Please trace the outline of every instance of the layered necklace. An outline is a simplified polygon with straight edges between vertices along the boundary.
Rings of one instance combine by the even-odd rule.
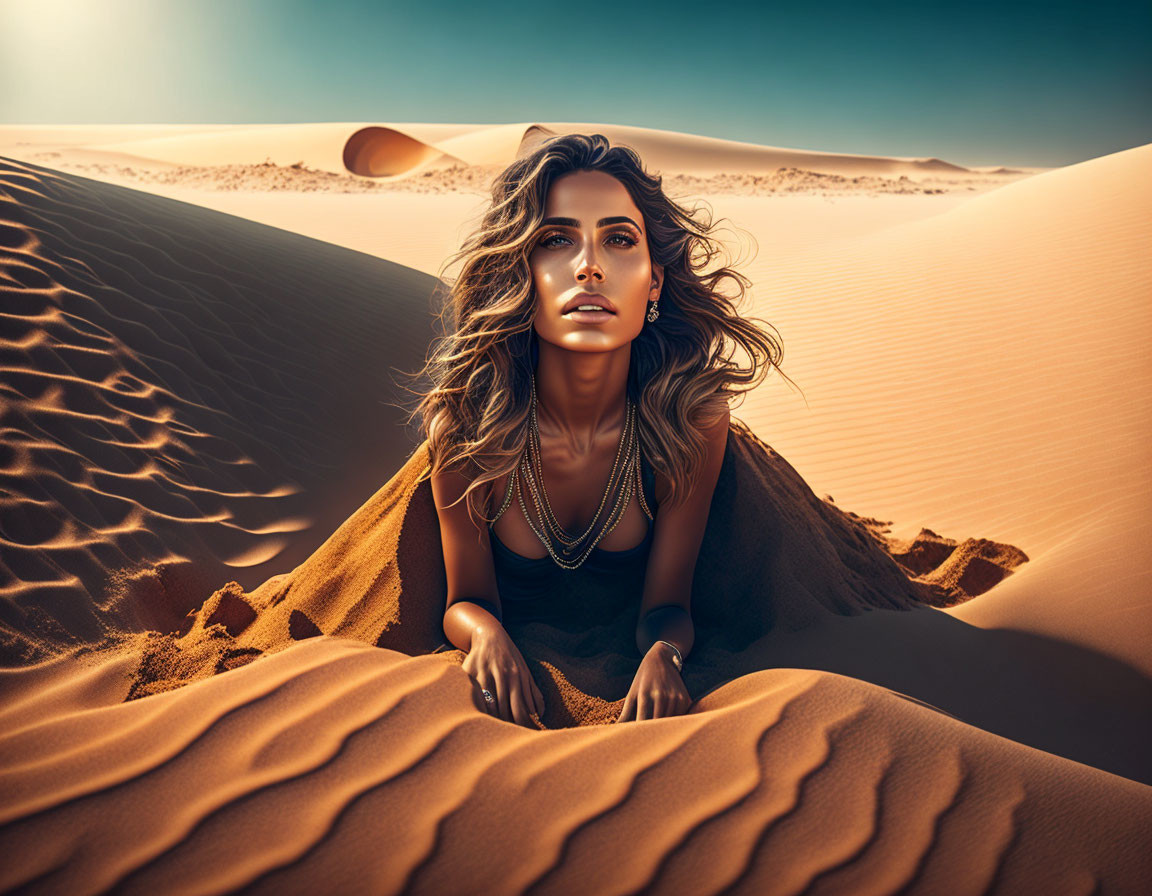
[[[653,515],[646,501],[642,482],[636,405],[626,396],[625,419],[615,461],[600,505],[587,530],[579,535],[570,534],[561,525],[552,511],[544,486],[537,412],[535,381],[533,376],[528,439],[518,467],[513,469],[504,501],[492,522],[499,519],[509,505],[514,491],[518,494],[525,519],[557,565],[566,569],[577,569],[590,556],[597,544],[613,530],[623,517],[635,492],[646,516],[651,520]],[[530,514],[518,475],[526,486],[536,511],[536,519]],[[601,516],[614,494],[615,500],[611,509],[601,523]]]

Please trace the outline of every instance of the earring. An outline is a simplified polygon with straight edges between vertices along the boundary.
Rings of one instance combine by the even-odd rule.
[[[646,318],[649,322],[654,322],[659,315],[658,308],[658,301],[653,302]]]

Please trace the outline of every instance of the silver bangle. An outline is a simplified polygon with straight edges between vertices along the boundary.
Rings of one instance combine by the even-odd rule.
[[[663,643],[669,646],[673,651],[675,655],[674,665],[675,665],[678,671],[682,671],[683,665],[683,659],[681,654],[677,647],[670,642],[663,640],[659,640],[655,643]]]

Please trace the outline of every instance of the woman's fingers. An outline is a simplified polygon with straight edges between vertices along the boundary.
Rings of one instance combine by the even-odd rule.
[[[498,674],[485,671],[477,674],[476,679],[481,689],[487,689],[493,697],[493,702],[483,701],[487,713],[501,719],[535,729],[537,726],[531,721],[531,713],[543,714],[543,695],[525,670],[522,675],[506,675],[501,678]]]
[[[521,682],[514,679],[511,686],[510,701],[515,723],[525,727],[534,728],[530,716],[531,711]]]
[[[476,680],[482,690],[481,697],[484,704],[485,711],[491,715],[495,715],[498,711],[498,702],[496,702],[496,690],[493,682],[491,676],[483,673],[477,675]],[[494,699],[490,702],[484,697],[483,690],[487,690],[491,694]]]
[[[499,715],[503,720],[511,722],[513,718],[511,706],[510,693],[512,679],[506,675],[500,676],[498,687],[499,693],[496,694],[497,700],[499,707]]]
[[[542,695],[526,665],[521,665],[521,676],[522,692],[526,709],[530,713],[535,713],[539,716],[543,714],[543,702]]]
[[[690,700],[676,695],[658,692],[632,691],[625,699],[623,708],[616,721],[618,722],[649,720],[684,714],[690,705]]]
[[[515,672],[512,680],[517,684],[517,693],[512,696],[512,703],[514,716],[519,710],[525,717],[522,722],[517,715],[517,722],[535,729],[536,725],[531,722],[529,714],[534,712],[538,715],[543,715],[543,696],[536,684],[521,653],[517,650],[516,655],[517,659]]]
[[[516,648],[517,665],[524,702],[527,709],[542,716],[544,710],[543,701],[543,695],[537,687],[522,653]]]
[[[509,681],[508,687],[509,699],[510,721],[518,725],[524,725],[527,719],[523,706],[522,684],[518,675],[512,677]]]

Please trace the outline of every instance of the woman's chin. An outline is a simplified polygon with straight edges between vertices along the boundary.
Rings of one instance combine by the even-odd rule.
[[[554,341],[541,338],[564,350],[582,352],[608,352],[621,349],[630,344],[638,334],[623,335],[618,332],[608,332],[599,325],[585,325],[558,336]]]

